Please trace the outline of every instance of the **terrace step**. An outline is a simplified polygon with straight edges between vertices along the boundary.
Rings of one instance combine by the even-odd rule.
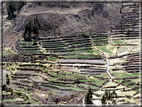
[[[13,79],[11,80],[17,80],[18,78],[25,79],[29,76],[16,76],[18,75],[10,77]]]
[[[20,48],[23,50],[34,50],[32,51],[36,50],[40,50],[40,48]]]
[[[130,68],[125,68],[125,70],[138,70],[139,68],[140,67],[135,68],[137,67],[128,67]]]
[[[79,69],[81,73],[82,72],[106,72],[106,70],[104,69]]]
[[[18,81],[14,83],[13,84],[25,86],[29,86],[27,87],[31,86],[31,84]]]
[[[136,73],[140,72],[139,69],[137,70],[126,70],[126,72],[131,73]]]
[[[90,60],[76,59],[59,59],[57,62],[65,64],[69,64],[67,63],[72,64],[78,64],[76,63],[83,64],[99,64],[104,65],[105,64],[104,60]]]

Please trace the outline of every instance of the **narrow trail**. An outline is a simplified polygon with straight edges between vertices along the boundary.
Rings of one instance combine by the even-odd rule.
[[[106,57],[104,53],[95,47],[93,40],[94,39],[90,36],[93,49],[97,50],[98,51],[102,54],[104,61],[106,61],[107,70],[106,71],[110,78],[112,79],[113,78],[110,73],[109,70],[109,62],[107,58],[106,60]],[[108,34],[110,35],[109,32]]]
[[[107,62],[106,67],[107,65],[107,70],[106,71],[112,81],[113,78],[109,71],[109,61],[110,60],[106,59]]]
[[[110,78],[109,81],[112,81],[113,77],[110,73],[109,70],[110,72],[109,67],[109,59],[107,59],[104,53],[95,47],[94,43],[93,42],[93,38],[91,37],[90,36],[91,40],[91,41],[93,49],[94,49],[101,53],[103,57],[104,61],[106,61],[105,66],[106,64],[107,70],[106,68],[106,72]],[[108,32],[109,37],[108,41],[109,39],[108,43],[112,45],[112,41],[110,40],[111,36],[110,38],[110,32],[109,34]],[[105,84],[99,89],[101,90],[104,85],[107,85]],[[97,103],[99,103],[98,101]],[[101,102],[100,103],[101,105]]]
[[[85,100],[84,102],[85,97],[83,97],[82,102],[83,102],[83,106],[85,106]]]
[[[44,50],[46,49],[41,46],[41,43],[38,42],[39,49],[40,48],[43,52],[43,54],[47,54],[46,50]]]

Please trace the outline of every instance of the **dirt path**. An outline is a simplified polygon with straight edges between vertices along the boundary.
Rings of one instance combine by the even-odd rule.
[[[109,76],[111,79],[110,80],[113,78],[110,73],[109,70],[109,62],[107,58],[106,60],[106,57],[104,53],[98,49],[96,48],[95,47],[93,40],[92,36],[91,38],[90,36],[91,40],[91,41],[93,48],[101,53],[104,59],[104,61],[106,61],[107,70],[106,71]],[[110,40],[109,38],[109,43],[111,43]],[[110,33],[107,34],[110,35]]]

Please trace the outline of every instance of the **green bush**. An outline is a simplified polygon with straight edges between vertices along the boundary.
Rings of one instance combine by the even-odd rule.
[[[24,98],[25,102],[27,99],[26,95]]]
[[[37,40],[34,40],[33,43],[33,45],[37,45]]]
[[[90,85],[87,93],[85,97],[85,103],[88,104],[92,104],[92,100],[91,100],[93,92],[91,88],[90,89]]]
[[[6,84],[4,84],[3,83],[2,88],[3,91],[6,90]]]
[[[26,3],[27,2],[7,2],[6,6],[7,4],[7,11],[8,17],[6,18],[10,20],[15,18],[17,16],[14,14],[16,10],[17,11],[19,12],[21,9]]]
[[[10,79],[8,74],[6,74],[6,79],[7,77],[6,84],[9,85],[10,83]]]
[[[102,104],[106,104],[111,101],[111,104],[116,104],[116,102],[114,98],[117,98],[117,94],[114,89],[113,92],[107,91],[106,90],[102,98],[101,99]]]

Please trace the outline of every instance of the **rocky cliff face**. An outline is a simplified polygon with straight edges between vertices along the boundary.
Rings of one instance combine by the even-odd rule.
[[[42,28],[41,26],[41,30],[46,31],[53,32],[54,25],[58,28],[60,28],[61,33],[66,34],[78,33],[83,32],[88,32],[92,30],[98,32],[105,32],[110,30],[110,25],[113,25],[118,23],[119,22],[120,14],[120,10],[119,8],[120,6],[121,5],[108,3],[109,4],[103,3],[40,3],[42,4],[36,3],[32,3],[25,6],[24,6],[20,13],[14,21],[13,23],[13,27],[12,28],[17,31],[23,31],[25,23],[32,19],[37,15],[40,21]]]
[[[86,33],[93,32],[105,32],[110,31],[110,29],[112,25],[116,25],[119,21],[120,17],[120,10],[121,4],[111,3],[28,3],[28,4],[24,6],[21,10],[18,15],[13,22],[10,28],[8,28],[14,31],[20,32],[24,31],[24,26],[29,20],[33,20],[35,17],[37,15],[41,24],[41,27],[40,32],[41,32],[40,36],[52,35],[54,32],[54,28],[56,25],[56,35],[60,30],[61,35],[71,35],[75,33],[79,33],[86,32]]]

